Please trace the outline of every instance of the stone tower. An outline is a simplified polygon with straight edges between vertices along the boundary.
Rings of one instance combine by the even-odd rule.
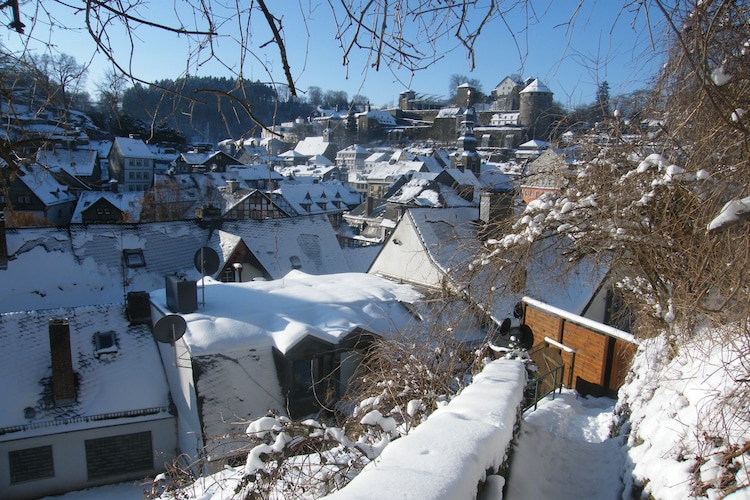
[[[550,111],[553,105],[553,93],[541,82],[537,78],[528,84],[524,89],[520,91],[520,107],[519,124],[528,129],[528,139],[544,138],[551,123],[551,116]]]

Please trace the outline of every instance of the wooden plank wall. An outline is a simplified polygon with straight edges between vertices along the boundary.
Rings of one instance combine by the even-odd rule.
[[[583,394],[616,396],[617,391],[624,381],[637,347],[635,344],[579,324],[559,316],[524,303],[523,323],[531,328],[534,335],[534,346],[545,343],[544,338],[548,337],[574,350],[575,356],[561,352],[565,368],[563,379],[565,387],[572,388]]]

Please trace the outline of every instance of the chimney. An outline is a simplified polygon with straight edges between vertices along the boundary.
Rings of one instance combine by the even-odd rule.
[[[364,214],[368,217],[372,215],[374,208],[374,200],[372,196],[367,196],[366,201],[366,214]]]
[[[75,379],[73,368],[68,318],[62,319],[49,319],[49,335],[52,371],[52,392],[55,405],[65,405],[74,403],[76,398]]]
[[[113,179],[109,181],[109,189],[111,193],[118,193],[119,191],[118,181],[117,179]]]
[[[235,179],[230,179],[226,181],[226,189],[227,193],[232,194],[236,192],[239,187],[239,183],[240,182]]]
[[[4,212],[0,212],[0,270],[4,270],[8,268],[8,254],[6,238],[6,230]]]

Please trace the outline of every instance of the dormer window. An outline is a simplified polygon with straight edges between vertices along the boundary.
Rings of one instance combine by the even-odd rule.
[[[145,267],[145,260],[142,249],[123,249],[123,257],[125,265],[130,268]]]
[[[105,332],[98,332],[94,334],[95,351],[97,355],[108,353],[114,353],[118,350],[116,342],[115,331],[107,331]]]

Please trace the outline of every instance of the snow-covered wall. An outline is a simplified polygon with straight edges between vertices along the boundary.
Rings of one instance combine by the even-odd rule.
[[[476,498],[478,484],[485,479],[487,470],[498,470],[506,459],[506,452],[512,440],[526,381],[526,373],[523,363],[518,360],[501,359],[489,363],[467,388],[446,406],[436,411],[424,422],[407,435],[389,444],[378,458],[372,462],[343,489],[324,498],[331,499],[404,498],[408,497],[421,499]]]

